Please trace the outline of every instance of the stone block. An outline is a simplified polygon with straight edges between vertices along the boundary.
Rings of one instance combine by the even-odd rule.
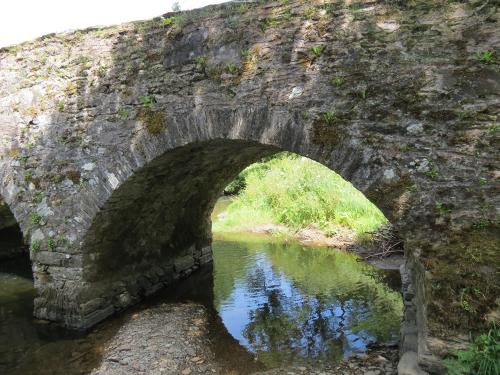
[[[178,273],[182,272],[188,269],[194,265],[195,261],[192,255],[184,255],[186,256],[179,257],[174,260],[174,264],[175,272]]]
[[[83,329],[87,329],[91,327],[97,323],[112,315],[115,311],[114,307],[112,305],[108,305],[107,307],[97,310],[85,316],[80,320],[73,321],[71,325],[76,328]]]
[[[398,369],[398,375],[428,375],[428,373],[419,368],[418,361],[418,357],[416,352],[410,351],[404,353],[399,361],[397,371]]]

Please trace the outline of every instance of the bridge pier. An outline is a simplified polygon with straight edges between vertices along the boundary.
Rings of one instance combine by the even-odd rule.
[[[80,330],[90,328],[107,317],[135,304],[143,299],[178,280],[186,277],[203,265],[210,262],[213,257],[210,244],[200,248],[193,245],[177,254],[174,258],[169,259],[163,263],[153,262],[147,266],[148,270],[138,273],[125,275],[118,277],[112,275],[101,280],[86,281],[83,275],[83,269],[67,263],[62,267],[56,264],[50,265],[38,263],[34,264],[34,277],[37,294],[34,303],[34,314],[37,318],[47,320],[59,322],[69,328]]]

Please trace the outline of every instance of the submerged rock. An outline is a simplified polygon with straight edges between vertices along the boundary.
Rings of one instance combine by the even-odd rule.
[[[153,374],[189,374],[223,373],[221,367],[216,363],[208,341],[207,330],[208,321],[206,311],[202,306],[195,304],[161,304],[161,305],[134,313],[123,325],[114,337],[105,347],[101,363],[96,369],[92,371],[92,375]]]
[[[398,355],[396,348],[378,348],[364,356],[353,356],[341,362],[338,366],[332,367],[321,363],[299,364],[263,371],[256,371],[257,365],[253,366],[243,361],[235,366],[227,364],[227,360],[214,353],[209,327],[209,319],[207,311],[203,306],[192,303],[176,303],[164,304],[132,313],[114,336],[105,346],[101,363],[92,371],[91,375],[116,375],[153,374],[157,375],[178,374],[188,375],[203,374],[255,374],[264,375],[287,374],[339,374],[352,375],[357,374],[390,375],[395,374]],[[238,357],[230,344],[226,349]],[[379,360],[383,355],[384,361]]]

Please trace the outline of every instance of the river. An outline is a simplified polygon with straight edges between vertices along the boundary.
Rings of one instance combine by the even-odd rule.
[[[372,343],[397,343],[402,310],[397,271],[379,271],[362,262],[352,254],[324,247],[309,247],[262,235],[235,233],[216,235],[213,244],[214,264],[174,286],[167,288],[138,306],[106,321],[85,334],[67,331],[49,323],[36,321],[32,316],[33,284],[31,279],[28,258],[0,263],[0,374],[86,374],[99,364],[103,349],[133,310],[150,308],[156,304],[168,302],[191,301],[203,303],[212,315],[211,331],[213,350],[221,361],[238,362],[241,367],[255,366],[257,362],[261,368],[274,368],[285,364],[328,363],[334,364],[349,356],[366,352]],[[245,353],[235,358],[229,358],[227,345],[237,345]]]

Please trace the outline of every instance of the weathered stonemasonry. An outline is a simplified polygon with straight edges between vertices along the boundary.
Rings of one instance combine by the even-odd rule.
[[[312,1],[217,5],[186,13],[170,14],[148,21],[50,36],[0,51],[0,194],[13,213],[30,245],[36,289],[35,316],[78,328],[88,327],[210,260],[210,212],[223,187],[245,166],[282,149],[315,159],[344,176],[381,208],[403,237],[407,259],[406,306],[402,351],[413,354],[427,370],[437,372],[444,346],[462,331],[483,326],[498,311],[499,265],[499,109],[500,105],[498,8],[494,1]]]

